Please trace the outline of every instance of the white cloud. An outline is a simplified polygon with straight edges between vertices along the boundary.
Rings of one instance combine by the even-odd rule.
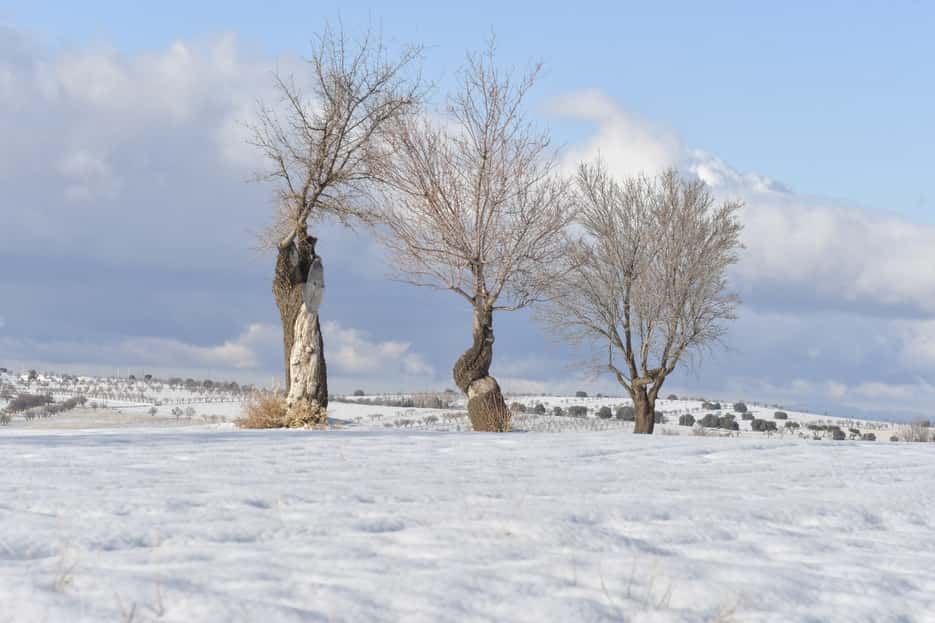
[[[718,196],[745,201],[743,240],[748,247],[734,273],[738,287],[744,292],[766,285],[778,285],[798,296],[808,296],[810,307],[867,305],[889,307],[897,315],[906,307],[925,312],[935,312],[935,272],[923,268],[935,264],[935,226],[913,223],[895,216],[842,206],[825,199],[796,194],[771,178],[755,173],[741,173],[713,155],[702,150],[689,148],[672,132],[636,118],[599,91],[583,91],[555,99],[551,111],[560,116],[591,122],[597,127],[593,137],[569,153],[569,162],[601,156],[618,175],[625,176],[640,172],[653,173],[673,165],[707,182]]]
[[[84,341],[58,340],[41,342],[10,337],[0,338],[0,344],[5,356],[13,360],[48,363],[51,367],[58,363],[75,364],[105,364],[115,366],[149,366],[162,369],[248,370],[259,368],[264,362],[263,352],[280,339],[276,328],[260,324],[251,324],[237,337],[215,345],[197,345],[174,339],[144,336],[127,338],[108,344],[89,343]]]
[[[0,350],[8,361],[46,365],[54,369],[60,365],[116,366],[185,372],[196,371],[233,374],[245,373],[252,377],[280,376],[282,336],[280,327],[268,324],[255,323],[250,325],[236,337],[217,344],[201,345],[174,339],[143,336],[126,338],[109,344],[96,344],[80,341],[61,340],[40,342],[0,336]],[[406,342],[374,340],[362,331],[326,321],[323,325],[326,358],[330,371],[344,377],[353,378],[381,377],[389,385],[396,383],[404,385],[408,379],[416,378],[421,383],[432,382],[434,368]]]
[[[554,115],[589,121],[598,127],[598,131],[583,144],[572,147],[566,155],[564,162],[565,168],[570,171],[582,160],[590,159],[599,154],[621,176],[637,175],[643,173],[652,174],[666,167],[679,163],[685,154],[685,148],[678,136],[671,130],[639,118],[625,111],[613,100],[597,89],[566,94],[555,98],[547,109]]]
[[[372,340],[365,332],[355,329],[342,327],[335,322],[327,322],[323,324],[326,357],[330,366],[345,374],[362,375],[384,371],[394,376],[400,374],[404,376],[431,377],[435,371],[420,354],[411,351],[411,346],[408,342]]]

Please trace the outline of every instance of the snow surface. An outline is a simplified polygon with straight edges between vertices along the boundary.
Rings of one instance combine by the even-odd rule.
[[[0,492],[0,621],[752,621],[935,621],[935,444],[813,441],[790,437],[634,436],[624,427],[596,432],[485,434],[408,430],[367,414],[398,418],[401,409],[334,403],[330,413],[347,427],[330,431],[245,431],[221,424],[51,429],[58,416],[43,421],[47,428],[17,424],[0,430],[0,452],[4,466]],[[99,411],[93,426],[106,426]]]

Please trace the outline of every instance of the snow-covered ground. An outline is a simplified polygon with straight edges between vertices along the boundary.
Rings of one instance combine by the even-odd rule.
[[[312,431],[241,431],[228,424],[85,430],[10,428],[0,431],[0,452],[5,466],[0,493],[0,621],[934,621],[935,614],[935,445],[681,436],[636,437],[625,431],[494,434],[411,432],[404,429]],[[362,407],[337,403],[332,413],[351,422]]]
[[[236,391],[94,379],[13,381],[2,381],[52,391],[57,400],[74,394],[76,386],[100,404],[27,421],[20,414],[0,430],[0,452],[4,467],[0,490],[0,622],[19,621],[776,621],[935,622],[935,444],[888,443],[897,426],[881,422],[854,422],[788,411],[790,421],[825,422],[877,431],[879,442],[817,440],[793,431],[765,436],[741,419],[741,431],[678,426],[678,415],[708,413],[697,400],[665,400],[656,405],[669,419],[654,437],[633,436],[631,422],[594,417],[598,408],[626,405],[621,398],[513,397],[527,407],[586,406],[588,417],[516,414],[516,434],[471,434],[459,409],[422,409],[368,404],[388,397],[363,397],[330,404],[331,429],[323,431],[246,431],[234,427],[241,400]],[[756,418],[772,419],[776,408],[749,403]],[[190,409],[194,414],[172,415],[171,409]]]

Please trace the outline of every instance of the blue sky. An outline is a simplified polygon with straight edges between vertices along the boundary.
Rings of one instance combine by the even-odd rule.
[[[935,277],[931,273],[935,195],[927,183],[933,163],[935,92],[935,10],[930,3],[570,3],[566,4],[473,2],[456,8],[418,2],[387,6],[357,2],[151,2],[0,3],[0,131],[7,139],[0,151],[0,281],[0,359],[57,366],[126,366],[262,379],[276,375],[276,315],[268,287],[270,257],[251,251],[251,234],[269,218],[268,189],[243,183],[252,164],[235,125],[268,90],[270,68],[301,68],[298,60],[325,19],[341,20],[351,32],[372,22],[391,44],[418,42],[427,45],[425,71],[443,93],[467,49],[479,47],[493,30],[502,62],[521,66],[541,58],[547,68],[531,100],[532,116],[550,128],[570,160],[603,152],[621,175],[673,163],[707,180],[720,195],[743,198],[748,204],[748,253],[732,280],[746,302],[725,351],[673,380],[674,389],[805,405],[837,412],[920,413],[931,402],[935,352]],[[337,389],[449,385],[448,368],[467,341],[467,312],[456,298],[386,281],[382,255],[367,236],[329,226],[322,241],[329,277],[325,316],[331,327]],[[554,387],[558,381],[614,389],[609,380],[578,379],[570,350],[549,343],[526,313],[498,319],[498,373],[519,388]],[[380,353],[361,363],[357,350]]]

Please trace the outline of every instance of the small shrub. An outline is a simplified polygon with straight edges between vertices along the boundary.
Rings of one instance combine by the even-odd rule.
[[[869,433],[865,433],[861,436],[861,440],[866,441],[876,441],[876,437],[874,433],[870,432]]]
[[[896,435],[892,435],[889,439],[890,442],[897,442],[899,441],[899,437]]]
[[[690,427],[694,426],[695,422],[695,418],[690,414],[685,414],[680,416],[678,422],[680,426],[686,426]]]
[[[569,415],[573,417],[580,417],[582,418],[587,416],[587,407],[578,405],[573,406],[569,406],[567,410]]]
[[[519,402],[514,402],[510,404],[510,410],[515,413],[526,413],[526,406]]]
[[[704,401],[702,404],[702,409],[707,410],[721,410],[722,406],[719,402],[712,402]]]
[[[747,412],[741,414],[742,420],[747,421],[751,421],[755,419],[755,416],[751,413]]]
[[[664,415],[664,414],[659,411],[654,411],[654,423],[658,424],[661,423],[666,423],[666,419]]]
[[[719,419],[717,415],[712,413],[704,416],[700,421],[700,425],[706,428],[718,428],[719,424]]]
[[[51,395],[45,395],[25,394],[20,394],[9,403],[6,408],[11,414],[46,405],[53,401]]]
[[[671,394],[667,396],[667,400],[672,400],[674,401],[679,399],[677,395],[675,394]]]
[[[555,416],[564,416],[564,412],[561,406],[555,406],[553,409],[552,414]]]
[[[739,424],[735,420],[733,415],[729,414],[718,417],[718,428],[729,430],[739,430]]]
[[[625,421],[635,421],[635,409],[631,406],[623,406],[617,409],[615,416],[618,420]]]
[[[578,390],[580,391],[575,391],[575,397],[578,398],[587,398],[588,396],[587,392]]]
[[[597,412],[597,416],[602,419],[610,419],[613,414],[611,408],[608,406],[602,406]]]
[[[776,411],[774,414],[774,419],[779,420],[786,420],[788,419],[788,415],[786,412],[782,411]]]
[[[800,428],[800,424],[798,422],[792,421],[786,421],[784,425],[785,428],[788,429],[794,430]]]
[[[778,430],[775,422],[757,418],[751,421],[751,430],[758,432],[773,432]]]
[[[252,399],[245,405],[245,416],[236,422],[241,428],[255,429],[278,428],[299,428],[309,426],[316,426],[326,423],[326,411],[317,405],[306,400],[299,400],[290,408],[286,402],[285,397],[276,395],[263,395]]]
[[[365,394],[364,390],[360,389],[358,389],[354,391],[353,395],[356,397],[361,397],[365,395]]]
[[[733,406],[733,410],[738,413],[745,413],[749,410],[746,404],[742,402],[736,402]]]
[[[837,428],[832,431],[832,439],[838,441],[846,439],[846,435],[843,430]]]
[[[546,409],[544,405],[542,403],[538,403],[534,406],[533,411],[534,413],[539,415],[543,415],[546,413]]]

